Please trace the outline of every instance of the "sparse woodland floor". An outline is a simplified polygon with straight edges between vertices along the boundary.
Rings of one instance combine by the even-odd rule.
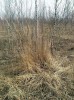
[[[74,35],[70,35],[69,33],[69,35],[55,36],[53,37],[54,41],[53,51],[54,51],[53,57],[50,52],[50,54],[46,54],[47,58],[46,59],[48,60],[42,61],[45,59],[41,58],[39,61],[38,58],[33,58],[33,56],[21,54],[22,60],[17,54],[17,58],[15,54],[12,54],[12,52],[10,52],[9,56],[3,51],[5,47],[6,46],[7,46],[5,39],[4,40],[0,40],[0,100],[74,100],[74,63]],[[21,62],[25,62],[24,64]],[[44,57],[46,56],[44,55],[43,55]],[[14,51],[15,53],[15,50]],[[30,57],[27,57],[28,56]]]

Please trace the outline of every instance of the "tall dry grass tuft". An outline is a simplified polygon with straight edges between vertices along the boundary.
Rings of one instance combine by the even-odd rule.
[[[16,37],[14,41],[13,39],[13,43],[15,40],[16,45],[15,46],[13,45],[12,49],[12,53],[13,51],[15,55],[19,55],[17,56],[21,59],[23,67],[22,67],[19,69],[29,72],[27,71],[31,72],[35,72],[33,71],[37,72],[41,72],[41,69],[48,69],[48,68],[50,65],[50,61],[51,63],[54,59],[53,54],[52,56],[51,47],[52,49],[51,44],[51,40],[50,42],[48,35],[50,34],[44,33],[45,31],[42,33],[41,29],[40,31],[41,26],[39,29],[36,39],[35,37],[36,33],[35,32],[35,27],[30,25],[29,25],[26,27],[27,26],[23,26],[23,30],[22,31],[20,25],[18,28],[17,26],[19,25],[15,24],[13,25],[15,26],[13,30],[14,32],[15,37]],[[46,66],[46,63],[49,64],[49,66]],[[20,67],[15,68],[17,67],[14,68],[18,69]],[[28,30],[27,28],[28,27]]]
[[[49,68],[44,64],[52,62],[53,59],[54,61],[54,58],[51,52],[51,44],[52,43],[48,42],[47,38],[48,40],[47,36],[45,40],[44,41],[42,36],[42,38],[38,39],[38,41],[36,41],[36,48],[35,50],[35,45],[33,45],[33,42],[27,41],[29,42],[25,44],[23,48],[24,48],[25,51],[20,51],[20,55],[22,60],[25,67],[25,71],[27,68],[27,72],[28,70],[35,71],[39,71],[40,73],[40,68],[47,69]]]

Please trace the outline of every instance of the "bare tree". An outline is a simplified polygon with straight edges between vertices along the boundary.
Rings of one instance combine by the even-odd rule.
[[[71,14],[71,4],[70,0],[65,0],[65,6],[63,14],[65,26],[66,29],[66,26],[70,20]]]
[[[37,8],[38,10],[37,5],[37,0],[35,0],[35,32],[33,36],[33,41],[35,48],[35,53],[37,49],[37,39],[38,27],[38,17]]]

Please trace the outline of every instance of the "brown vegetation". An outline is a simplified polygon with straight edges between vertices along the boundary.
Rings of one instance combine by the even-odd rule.
[[[66,5],[62,14],[63,15],[59,15],[58,10],[58,6],[62,3],[58,1],[60,0],[55,0],[54,14],[52,14],[50,10],[46,15],[47,10],[45,8],[45,1],[41,8],[38,8],[37,7],[37,0],[35,0],[35,11],[34,18],[29,18],[31,17],[27,15],[27,0],[26,3],[26,16],[22,13],[23,4],[22,0],[19,1],[21,2],[17,4],[16,0],[15,0],[14,5],[13,2],[8,0],[6,1],[5,2],[5,14],[4,18],[0,20],[0,100],[74,100],[74,71],[74,28],[73,24],[74,24],[72,11],[69,11],[70,6],[68,0],[66,0]],[[14,6],[15,12],[12,8],[13,4]],[[19,6],[20,9],[16,10]],[[39,12],[36,10],[40,10]]]
[[[1,42],[0,40],[1,47],[0,52],[2,53],[0,56],[1,61],[0,64],[0,75],[1,73],[0,80],[0,99],[3,100],[42,100],[46,100],[50,99],[51,100],[55,100],[59,99],[68,100],[72,99],[73,100],[73,83],[74,85],[73,76],[73,59],[70,60],[71,53],[74,52],[73,50],[70,50],[70,48],[73,48],[74,42],[70,37],[71,36],[70,33],[66,40],[64,36],[64,35],[60,35],[60,37],[58,39],[59,34],[56,35],[58,36],[53,36],[54,42],[53,47],[52,45],[53,51],[54,52],[52,55],[51,48],[51,44],[50,37],[48,41],[48,37],[47,32],[46,32],[43,37],[43,34],[41,34],[36,42],[36,50],[35,47],[34,43],[31,39],[30,35],[27,36],[24,32],[21,32],[21,34],[19,29],[17,32],[15,30],[15,34],[16,38],[10,37],[12,38],[8,37],[7,38],[8,34],[5,39],[5,35],[1,34],[3,37],[1,37]],[[32,35],[32,28],[31,30],[29,25],[30,32]],[[65,35],[68,35],[66,33],[65,31]],[[60,31],[61,33],[60,29],[58,32]],[[10,38],[10,43],[9,41]],[[51,34],[50,35],[51,37]]]

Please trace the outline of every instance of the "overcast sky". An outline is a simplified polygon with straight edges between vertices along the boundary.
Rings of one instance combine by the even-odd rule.
[[[32,10],[30,11],[34,12],[35,8],[34,10],[35,6],[35,0],[27,0],[27,7],[28,5],[27,9],[29,10],[31,7]],[[45,0],[45,5],[48,9],[50,5],[51,9],[54,9],[54,0]],[[1,16],[5,13],[4,6],[4,0],[0,0],[0,16]],[[38,7],[42,6],[40,5],[44,3],[44,0],[38,0]],[[23,1],[23,5],[25,8],[23,8],[23,10],[24,12],[26,8],[25,6],[26,4],[26,0],[22,0]],[[16,0],[19,1],[20,1],[20,0]],[[13,1],[15,0],[11,0]],[[32,4],[32,8],[31,6]]]
[[[45,1],[45,6],[46,6],[48,12],[48,10],[50,5],[50,8],[53,12],[54,10],[54,6],[55,0],[43,0],[38,0],[38,7],[41,7],[41,3],[42,5],[44,2]],[[35,6],[35,0],[27,0],[27,8],[28,10],[33,9],[30,11],[34,12],[35,8],[34,10]],[[0,0],[0,16],[2,16],[5,11],[4,10],[4,0]],[[61,11],[64,7],[65,0],[63,0],[62,1],[59,7],[59,12],[61,12]],[[26,6],[26,0],[22,0],[23,2],[23,8],[24,6],[23,11],[24,12],[25,12]],[[11,1],[15,1],[16,0],[11,0]],[[74,1],[74,0],[70,0],[70,1]],[[58,3],[61,1],[62,0],[58,0],[60,1]],[[17,0],[18,1],[20,0]],[[31,6],[32,6],[32,7],[31,8]],[[14,8],[14,7],[13,6],[13,8]],[[15,8],[16,8],[16,7],[15,6]],[[9,0],[9,1],[10,1],[10,0]]]

